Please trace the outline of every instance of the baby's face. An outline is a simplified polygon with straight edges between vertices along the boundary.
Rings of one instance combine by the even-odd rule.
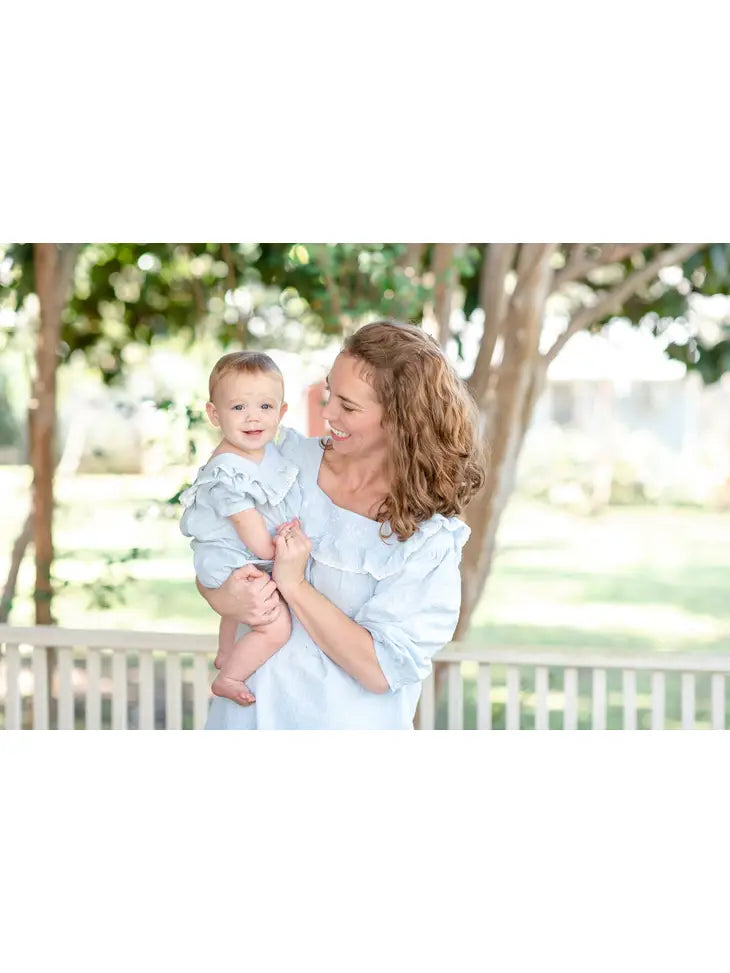
[[[230,372],[221,378],[215,388],[212,401],[207,404],[206,411],[213,425],[220,429],[226,442],[245,452],[257,452],[273,439],[287,407],[283,400],[282,381],[273,373],[240,373]]]

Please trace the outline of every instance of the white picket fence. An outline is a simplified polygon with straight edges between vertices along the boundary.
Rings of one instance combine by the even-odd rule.
[[[217,645],[216,636],[138,632],[75,630],[46,626],[22,628],[0,625],[0,643],[3,655],[0,664],[0,705],[4,704],[4,728],[20,729],[30,725],[34,729],[73,729],[79,726],[86,729],[164,729],[202,728],[207,714],[213,660]],[[48,682],[49,651],[52,647],[56,657],[56,672],[50,694]],[[51,720],[51,697],[56,711],[55,722]]]
[[[425,681],[416,724],[419,729],[516,729],[697,728],[725,729],[730,654],[618,654],[614,652],[500,649],[453,643],[437,654],[438,668],[446,674],[438,701],[434,675]],[[140,632],[68,630],[49,626],[20,628],[0,624],[0,727],[7,729],[201,729],[206,719],[217,637]],[[54,681],[49,691],[49,652],[53,650],[56,660]]]
[[[476,729],[494,729],[495,710],[500,712],[500,728],[515,730],[526,727],[542,730],[553,728],[604,730],[611,727],[607,716],[612,712],[614,726],[623,730],[681,728],[726,729],[730,665],[730,654],[645,653],[635,654],[588,650],[522,650],[475,647],[454,642],[437,655],[447,671],[446,729],[464,729],[464,707],[465,671],[470,670],[475,687]],[[420,706],[421,729],[435,727],[434,678],[425,681]],[[674,703],[671,713],[667,709],[667,702]]]

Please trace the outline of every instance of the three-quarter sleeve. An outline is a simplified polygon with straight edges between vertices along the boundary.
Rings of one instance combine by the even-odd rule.
[[[353,618],[371,633],[378,662],[392,691],[397,690],[405,685],[425,679],[431,673],[431,657],[450,640],[457,624],[461,600],[460,564],[462,547],[469,529],[462,525],[464,531],[434,537],[405,561],[400,571],[379,581],[372,596]]]

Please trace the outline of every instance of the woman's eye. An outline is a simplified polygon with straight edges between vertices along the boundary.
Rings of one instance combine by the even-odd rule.
[[[351,412],[355,410],[351,407],[347,407],[347,406],[343,404],[342,407],[343,410],[347,412]]]

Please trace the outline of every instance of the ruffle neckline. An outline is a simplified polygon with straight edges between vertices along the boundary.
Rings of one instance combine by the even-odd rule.
[[[180,500],[185,508],[193,505],[197,492],[201,487],[219,482],[234,493],[250,496],[256,504],[267,504],[275,506],[281,503],[295,482],[298,474],[298,467],[286,459],[277,451],[275,457],[267,453],[259,465],[230,453],[220,454],[201,467],[194,483],[180,495]]]
[[[313,560],[346,573],[368,574],[378,581],[400,572],[408,559],[429,545],[428,555],[439,560],[449,548],[460,551],[470,536],[471,530],[461,519],[437,514],[419,525],[417,530],[408,540],[401,542],[394,536],[385,541],[378,535],[381,524],[354,512],[338,506],[322,491],[317,482],[322,452],[317,439],[304,437],[288,427],[281,426],[277,446],[285,454],[299,463],[309,485],[310,476],[313,482],[304,505],[324,503],[329,513],[326,530],[319,536],[310,535]],[[441,542],[435,540],[438,534]]]
[[[450,546],[459,552],[470,536],[470,528],[458,518],[435,514],[432,518],[422,523],[414,534],[404,542],[399,541],[395,535],[384,541],[377,532],[381,525],[371,520],[374,536],[371,540],[363,542],[352,529],[352,525],[330,523],[330,530],[318,537],[312,538],[312,559],[322,564],[349,573],[370,574],[377,582],[400,572],[408,560],[419,552],[431,539],[439,535],[442,543],[433,543],[429,552],[435,559],[440,559]],[[336,515],[342,509],[333,504],[335,515],[331,520],[339,519]]]

